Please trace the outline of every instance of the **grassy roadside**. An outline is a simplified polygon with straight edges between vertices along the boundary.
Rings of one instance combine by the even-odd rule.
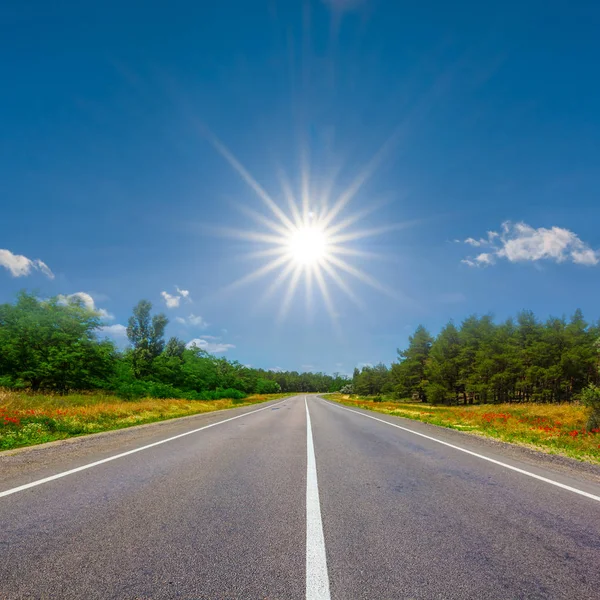
[[[362,408],[385,414],[393,415],[429,423],[525,446],[553,454],[559,454],[583,461],[600,464],[600,429],[589,432],[584,431],[588,412],[583,406],[572,404],[507,404],[458,406],[448,407],[409,402],[374,402],[372,398],[332,394],[328,394],[323,397],[348,406]]]
[[[145,399],[134,401],[125,401],[117,397],[100,393],[59,395],[31,394],[0,389],[0,450],[5,450],[48,442],[86,434],[118,429],[180,417],[256,404],[288,396],[291,394],[254,395],[240,400],[223,399],[219,400],[197,401],[174,399]]]

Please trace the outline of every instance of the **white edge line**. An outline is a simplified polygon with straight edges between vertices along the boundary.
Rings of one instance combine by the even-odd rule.
[[[441,440],[436,438],[413,430],[361,412],[343,406],[338,403],[327,401],[321,398],[325,402],[339,408],[377,421],[438,443],[481,459],[497,465],[544,482],[580,495],[596,501],[600,502],[600,496],[595,495],[559,482],[536,474],[500,461]]]
[[[306,420],[307,428],[307,477],[306,500],[306,600],[330,600],[330,594],[325,545],[320,505],[315,454],[310,417],[307,398],[305,395]]]
[[[287,398],[275,404],[270,404],[259,409],[255,410],[220,421],[189,431],[131,450],[90,463],[47,477],[13,488],[0,492],[0,498],[8,496],[67,476],[111,461],[116,460],[141,451],[175,440],[201,431],[227,422],[253,414],[281,404],[290,398]]]

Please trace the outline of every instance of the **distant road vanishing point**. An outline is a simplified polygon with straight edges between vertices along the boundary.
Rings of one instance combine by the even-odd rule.
[[[593,468],[578,469],[561,460],[424,424],[347,408],[310,394],[219,413],[211,413],[0,454],[0,599],[316,599],[600,599],[600,479]]]

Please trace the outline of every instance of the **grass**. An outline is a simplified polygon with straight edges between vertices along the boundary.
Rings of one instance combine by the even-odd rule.
[[[251,405],[287,396],[289,394],[255,395],[239,400],[223,399],[219,400],[197,401],[174,399],[145,399],[134,401],[125,401],[117,397],[101,393],[86,393],[65,395],[35,394],[0,389],[0,451],[43,443],[91,433],[95,433],[175,418],[237,407]]]
[[[349,406],[362,408],[386,414],[407,418],[526,446],[552,454],[559,454],[583,461],[600,464],[600,428],[587,433],[585,427],[589,411],[585,407],[575,404],[508,404],[452,406],[436,406],[413,402],[396,402],[388,401],[374,402],[372,398],[333,394],[329,394],[324,397]]]

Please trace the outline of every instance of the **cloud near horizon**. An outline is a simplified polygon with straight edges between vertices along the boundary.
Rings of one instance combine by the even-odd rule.
[[[179,308],[182,298],[191,303],[192,301],[189,290],[181,289],[177,286],[174,286],[177,292],[176,294],[170,294],[166,291],[161,291],[161,295],[165,301],[167,308]]]
[[[226,343],[210,341],[207,339],[200,338],[196,338],[189,341],[186,345],[187,349],[193,347],[194,345],[200,349],[213,354],[226,352],[230,349],[235,348],[235,345]]]
[[[8,270],[13,277],[21,277],[30,275],[32,270],[36,270],[41,272],[50,279],[54,279],[54,274],[46,264],[39,259],[30,259],[22,255],[17,255],[6,249],[0,249],[0,265]]]
[[[95,313],[102,318],[108,320],[114,320],[114,316],[106,310],[96,306],[94,298],[89,293],[83,292],[75,292],[75,293],[66,295],[60,294],[57,296],[59,304],[68,304],[76,300],[79,300],[83,303],[84,307],[90,311]]]
[[[122,340],[126,338],[127,334],[127,327],[121,324],[114,324],[112,325],[106,325],[99,328],[99,334],[103,334],[109,337],[113,338],[117,340]]]
[[[183,325],[189,326],[193,326],[198,327],[202,329],[206,329],[210,324],[200,316],[194,315],[192,312],[187,318],[183,317],[176,317],[175,321]]]
[[[597,266],[600,262],[600,252],[594,250],[573,232],[556,226],[549,229],[541,227],[536,229],[522,222],[516,224],[506,220],[502,225],[502,232],[489,231],[486,238],[467,238],[464,243],[473,247],[486,250],[473,257],[469,256],[460,261],[470,267],[482,267],[491,266],[501,259],[505,259],[512,263],[521,262],[534,262],[542,260],[547,260],[559,263],[567,262],[587,266]]]

